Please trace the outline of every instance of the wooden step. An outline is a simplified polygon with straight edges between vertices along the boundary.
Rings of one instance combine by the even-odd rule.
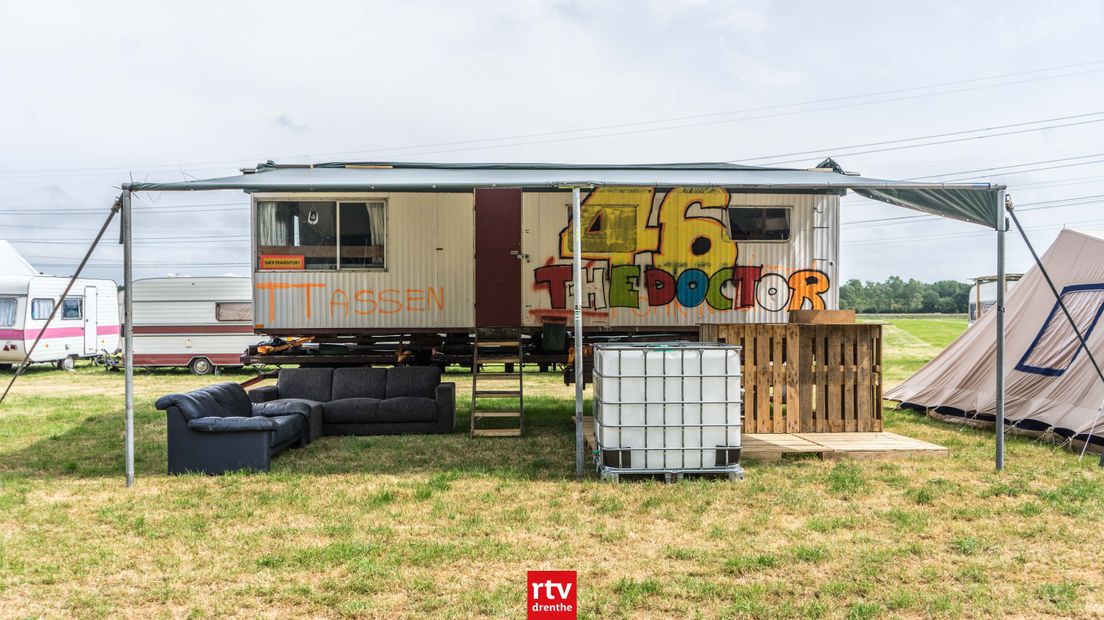
[[[474,398],[485,397],[507,397],[520,398],[523,393],[519,390],[476,390],[472,392]]]
[[[512,341],[506,340],[494,340],[490,341],[477,341],[476,346],[481,347],[488,347],[492,346],[501,347],[519,347],[521,343],[516,340]]]
[[[476,411],[472,414],[475,419],[486,418],[520,418],[520,412],[494,411]]]
[[[517,428],[512,428],[508,429],[472,429],[471,434],[472,437],[520,437],[522,433],[521,429]]]

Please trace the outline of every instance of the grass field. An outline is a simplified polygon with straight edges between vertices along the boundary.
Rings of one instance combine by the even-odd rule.
[[[0,415],[0,616],[340,617],[523,617],[527,569],[577,569],[581,617],[619,618],[1104,616],[1104,472],[1064,451],[1025,438],[1009,438],[1007,472],[992,471],[992,435],[886,410],[886,429],[950,447],[947,459],[835,462],[808,459],[748,467],[745,482],[689,481],[675,485],[573,481],[572,392],[551,375],[534,377],[527,387],[528,433],[524,439],[468,439],[464,432],[448,436],[327,438],[279,457],[268,475],[165,476],[165,425],[154,398],[211,382],[179,372],[137,373],[137,486],[127,490],[122,483],[122,382],[119,374],[83,367],[75,373],[36,369],[21,380]],[[938,352],[965,327],[960,318],[892,319],[885,329],[887,383],[897,383]],[[459,411],[467,411],[466,375],[448,375],[459,384]]]

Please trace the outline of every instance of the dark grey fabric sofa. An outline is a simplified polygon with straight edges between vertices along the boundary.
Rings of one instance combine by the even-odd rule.
[[[312,408],[310,404],[291,400],[280,403],[254,404],[238,383],[220,383],[185,394],[171,394],[158,399],[156,407],[167,412],[168,470],[171,475],[191,472],[217,475],[236,470],[268,471],[273,456],[291,447],[302,447],[311,440],[308,431]]]
[[[321,408],[318,433],[326,435],[379,435],[449,433],[455,429],[455,384],[441,382],[441,370],[435,367],[403,367],[385,368],[349,367],[345,368],[306,368],[281,370],[276,385],[254,389],[248,393],[254,403],[278,405],[282,403],[298,403]]]

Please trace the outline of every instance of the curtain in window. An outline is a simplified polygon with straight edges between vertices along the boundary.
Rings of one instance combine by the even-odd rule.
[[[259,245],[266,246],[289,246],[293,245],[291,225],[291,218],[287,216],[287,210],[283,208],[281,204],[274,202],[263,202],[259,204],[257,219]]]
[[[385,242],[384,203],[380,202],[371,202],[366,205],[371,228],[371,245],[376,246],[383,246]],[[382,258],[377,261],[383,262]]]
[[[45,320],[49,318],[54,308],[54,299],[42,298],[32,300],[31,318],[34,320]]]
[[[5,299],[0,299],[0,326],[11,326],[15,324],[16,318],[17,301],[14,299],[7,298]]]

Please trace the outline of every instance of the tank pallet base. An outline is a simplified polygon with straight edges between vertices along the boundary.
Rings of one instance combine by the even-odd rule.
[[[598,472],[601,480],[617,483],[623,480],[660,480],[668,484],[681,482],[686,477],[697,479],[711,479],[724,478],[732,482],[744,479],[744,470],[739,464],[722,469],[716,469],[706,470],[694,469],[659,471],[655,470],[631,470],[620,468],[598,467]]]

